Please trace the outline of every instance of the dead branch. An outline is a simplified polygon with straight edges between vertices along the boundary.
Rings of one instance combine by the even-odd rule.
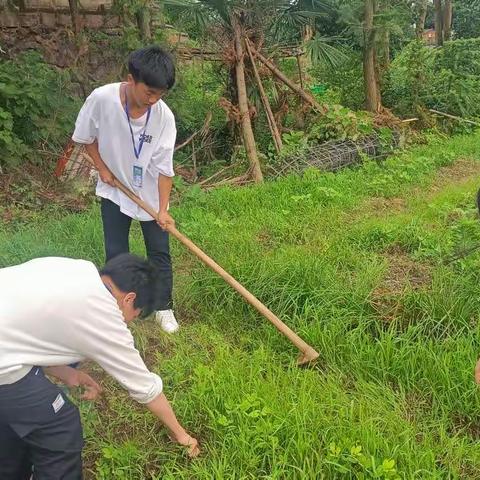
[[[174,150],[175,152],[184,147],[194,140],[194,138],[198,135],[205,136],[209,129],[209,127],[212,117],[212,112],[208,112],[204,123],[202,127],[202,128],[195,132],[183,142],[182,143],[175,146]]]
[[[478,126],[480,126],[480,123],[466,119],[463,118],[455,115],[453,115],[439,111],[433,109],[429,109],[429,111],[437,115],[444,116],[444,117],[460,121]]]
[[[240,162],[234,162],[236,163],[227,166],[221,169],[206,179],[202,180],[203,181],[198,182],[198,185],[204,185],[215,178],[216,178],[226,171],[231,169],[239,165]]]

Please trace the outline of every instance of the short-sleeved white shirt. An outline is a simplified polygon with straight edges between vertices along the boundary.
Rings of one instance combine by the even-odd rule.
[[[170,177],[174,176],[173,163],[173,155],[176,136],[176,129],[174,115],[166,104],[161,99],[152,106],[147,128],[144,129],[148,113],[137,119],[130,119],[135,145],[138,151],[141,135],[144,134],[144,140],[139,159],[135,155],[128,119],[120,98],[120,82],[103,86],[94,90],[86,100],[78,115],[72,140],[78,143],[90,144],[97,140],[101,158],[117,179],[155,209],[159,209],[158,175]],[[103,182],[98,178],[96,194],[119,205],[122,212],[134,219],[145,221],[153,219],[119,190]],[[133,171],[134,166],[142,168],[142,186],[138,187],[134,182]]]

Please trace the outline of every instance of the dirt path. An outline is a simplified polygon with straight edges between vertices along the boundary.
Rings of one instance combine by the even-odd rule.
[[[427,188],[415,187],[406,192],[403,196],[390,198],[380,197],[368,198],[348,216],[351,222],[358,222],[363,220],[385,218],[405,214],[418,208],[419,203],[428,205],[442,192],[450,187],[465,185],[477,181],[480,187],[480,161],[470,158],[459,158],[454,164],[441,168],[437,171],[433,180]],[[402,307],[401,302],[402,295],[407,289],[416,290],[428,288],[431,282],[434,265],[414,259],[399,245],[392,245],[380,254],[384,258],[386,266],[382,281],[373,291],[370,299],[370,303],[376,312],[386,321],[390,321],[398,316]],[[472,194],[472,206],[475,200]]]
[[[360,205],[352,211],[351,215],[357,219],[359,216],[374,217],[403,213],[409,210],[409,203],[414,198],[416,202],[420,199],[428,203],[441,191],[450,186],[457,185],[462,185],[478,179],[480,184],[480,161],[470,158],[459,158],[454,164],[441,168],[437,171],[433,182],[426,188],[421,188],[417,186],[406,192],[404,196],[387,198],[385,197],[372,197],[367,199]]]

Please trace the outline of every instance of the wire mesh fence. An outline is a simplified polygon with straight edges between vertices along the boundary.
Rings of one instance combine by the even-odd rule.
[[[387,140],[377,134],[374,134],[357,140],[333,140],[321,144],[309,145],[307,148],[280,158],[271,172],[271,176],[275,178],[290,174],[300,174],[309,168],[316,168],[320,170],[334,172],[349,166],[357,165],[363,162],[366,157],[377,160],[382,160],[392,153],[392,149],[398,147],[400,141],[400,137],[397,133]]]
[[[393,149],[400,145],[400,135],[395,132],[388,140],[375,134],[356,140],[334,140],[319,144],[314,144],[288,155],[279,157],[274,165],[269,166],[268,176],[276,178],[290,174],[301,174],[309,168],[315,168],[324,171],[334,172],[344,168],[361,164],[367,158],[380,161],[391,155]],[[56,175],[63,180],[80,179],[90,182],[95,178],[95,172],[87,158],[84,146],[70,142],[57,164]]]

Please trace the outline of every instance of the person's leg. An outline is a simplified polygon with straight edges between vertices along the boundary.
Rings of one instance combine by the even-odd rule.
[[[155,221],[144,221],[140,222],[146,246],[147,256],[155,266],[158,272],[157,292],[155,310],[170,310],[173,306],[172,297],[173,279],[172,266],[169,245],[169,236],[167,232],[161,229]]]
[[[80,417],[77,407],[72,403],[61,389],[47,378],[41,367],[34,367],[27,375],[14,384],[0,385],[0,424],[5,424],[9,426],[10,430],[3,429],[3,436],[11,443],[12,433],[23,443],[26,453],[22,453],[24,462],[23,466],[28,480],[32,465],[35,480],[55,480],[61,478],[69,480],[78,480],[82,478],[81,454],[83,446],[83,438]],[[0,474],[1,479],[8,478]],[[4,454],[2,447],[0,455]]]
[[[34,415],[34,423],[26,428],[23,422],[11,424],[12,428],[22,435],[23,442],[29,446],[29,460],[33,468],[33,480],[79,480],[83,479],[82,468],[82,459],[81,454],[83,446],[83,435],[80,416],[78,409],[69,399],[61,389],[44,376],[41,372],[36,382],[41,388],[41,395],[37,394],[37,398],[43,406],[48,406],[47,410],[41,409]],[[37,415],[41,412],[41,416]]]
[[[32,469],[28,454],[28,446],[11,428],[7,423],[0,423],[0,479],[5,480],[29,480],[31,475]]]
[[[129,250],[129,233],[132,219],[120,211],[120,207],[110,200],[102,198],[101,201],[101,212],[104,235],[106,261],[107,261],[122,253],[127,253]]]
[[[145,242],[148,257],[156,267],[158,272],[158,279],[156,289],[156,303],[154,307],[156,311],[155,318],[165,332],[169,333],[173,333],[178,330],[179,326],[172,309],[173,305],[172,297],[173,279],[171,259],[169,248],[169,237],[168,233],[162,230],[154,220],[149,222],[141,222],[141,226]]]
[[[82,467],[82,461],[81,452],[53,451],[37,446],[32,449],[31,459],[34,463],[33,480],[55,480],[59,479],[66,480],[80,480],[83,478]]]

